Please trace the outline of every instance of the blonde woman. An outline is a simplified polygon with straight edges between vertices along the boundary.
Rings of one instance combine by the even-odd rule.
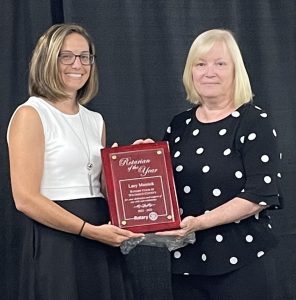
[[[276,246],[277,242],[272,230],[272,224],[268,213],[270,209],[279,208],[281,195],[279,189],[279,163],[280,157],[277,147],[277,134],[270,120],[269,114],[253,104],[251,87],[239,48],[231,32],[224,30],[215,29],[204,32],[197,37],[190,48],[184,71],[183,80],[188,100],[194,104],[193,108],[174,117],[165,134],[165,140],[169,141],[179,203],[182,215],[181,229],[158,234],[184,236],[192,232],[196,232],[196,243],[177,250],[172,253],[173,291],[176,300],[183,299],[228,300],[273,299],[272,290],[277,283],[273,277],[272,264],[268,272],[266,268],[270,255],[270,250]]]

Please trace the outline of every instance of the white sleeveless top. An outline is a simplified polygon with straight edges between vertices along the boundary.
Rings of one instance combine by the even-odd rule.
[[[91,111],[79,104],[79,113],[72,115],[64,114],[53,106],[42,99],[37,97],[31,97],[19,107],[26,105],[31,106],[38,112],[43,126],[45,141],[44,168],[41,185],[41,194],[52,200],[65,200],[96,197],[104,197],[101,192],[100,177],[102,165],[100,151],[103,147],[101,142],[103,126],[104,122],[101,114]],[[90,161],[93,165],[91,172],[86,168],[89,161],[88,147],[90,154]],[[89,179],[91,180],[92,192],[91,192]],[[85,129],[85,134],[83,128]],[[85,136],[87,137],[87,142]]]

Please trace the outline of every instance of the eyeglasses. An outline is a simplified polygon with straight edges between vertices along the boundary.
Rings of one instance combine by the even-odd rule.
[[[70,65],[74,63],[78,56],[82,65],[90,65],[94,63],[95,55],[87,53],[83,53],[79,55],[75,55],[73,52],[69,51],[65,52],[61,52],[58,57],[59,57],[60,62],[65,65]]]

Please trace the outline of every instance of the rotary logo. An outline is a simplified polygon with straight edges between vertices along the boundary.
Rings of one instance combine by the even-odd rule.
[[[154,221],[158,219],[158,214],[155,212],[151,212],[149,215],[149,219],[152,221]]]

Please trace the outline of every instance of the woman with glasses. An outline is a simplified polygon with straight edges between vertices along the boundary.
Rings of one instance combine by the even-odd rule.
[[[83,106],[97,94],[98,82],[95,60],[95,47],[88,34],[82,27],[74,24],[61,24],[52,26],[39,39],[32,56],[29,75],[29,99],[17,108],[11,119],[7,134],[9,149],[12,191],[16,208],[26,215],[26,229],[24,238],[19,299],[89,300],[94,299],[131,299],[130,291],[126,287],[127,275],[123,273],[123,267],[118,246],[124,241],[141,235],[110,225],[107,203],[104,197],[102,184],[100,179],[101,169],[100,149],[105,146],[105,126],[101,114],[89,110]]]

